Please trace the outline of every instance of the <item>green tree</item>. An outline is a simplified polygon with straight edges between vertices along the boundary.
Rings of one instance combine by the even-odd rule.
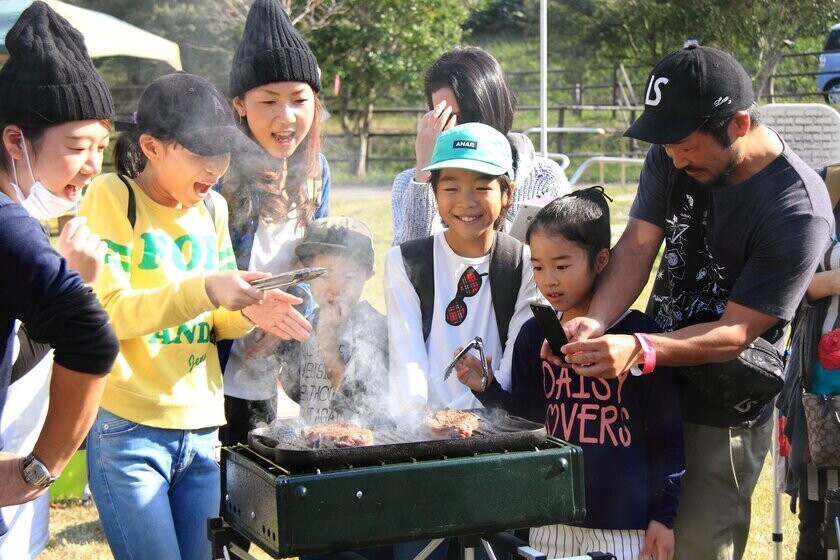
[[[248,11],[254,0],[68,0],[73,4],[107,13],[179,44],[184,70],[206,77],[226,91],[232,57],[243,30]],[[344,11],[342,0],[280,0],[293,22],[303,33],[327,25]],[[150,72],[147,65],[121,61],[119,65],[126,71],[126,81],[130,84],[145,84],[163,71],[159,68],[153,68]]]
[[[840,20],[840,4],[835,0],[800,0],[787,2],[776,0],[743,0],[737,3],[726,0],[707,0],[700,2],[664,2],[660,0],[552,0],[549,18],[564,25],[550,26],[552,44],[557,58],[567,57],[566,64],[570,66],[587,67],[610,64],[622,61],[641,65],[649,70],[664,54],[681,47],[686,39],[697,39],[701,44],[718,47],[734,54],[754,79],[757,96],[763,92],[785,49],[799,37],[810,37],[823,34],[829,24]],[[529,0],[532,9],[539,0]],[[575,33],[567,33],[571,27]]]
[[[310,36],[310,45],[317,54],[322,71],[322,82],[330,85],[337,75],[341,82],[339,95],[329,100],[331,110],[339,115],[349,154],[357,154],[355,168],[356,175],[364,175],[368,143],[374,107],[382,100],[395,97],[405,102],[416,102],[422,99],[422,78],[428,66],[443,52],[458,44],[461,38],[461,25],[468,17],[467,4],[462,0],[346,0],[347,11],[329,25],[314,31]]]

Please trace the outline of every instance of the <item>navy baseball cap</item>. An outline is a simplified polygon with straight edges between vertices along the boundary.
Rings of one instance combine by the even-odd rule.
[[[184,72],[177,72],[160,77],[149,84],[140,97],[136,118],[138,133],[147,133],[157,137],[171,137],[189,151],[201,156],[213,156],[229,153],[239,153],[257,149],[256,145],[236,126],[230,104],[211,82],[201,77]]]
[[[624,132],[625,136],[656,144],[674,143],[688,136],[711,118],[728,116],[750,107],[755,101],[752,81],[742,66],[730,55],[718,49],[693,44],[665,56],[655,67],[649,76],[645,92],[644,113]]]

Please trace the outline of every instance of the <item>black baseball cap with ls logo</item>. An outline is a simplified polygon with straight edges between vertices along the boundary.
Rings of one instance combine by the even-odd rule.
[[[163,76],[155,80],[144,90],[138,103],[136,122],[139,134],[146,133],[156,137],[170,137],[189,151],[202,156],[213,156],[229,153],[257,150],[257,146],[236,126],[230,104],[212,83],[201,77],[183,72],[178,72]]]
[[[755,101],[752,83],[744,68],[729,54],[715,48],[691,45],[666,55],[655,67],[646,82],[644,113],[624,132],[625,136],[657,144],[673,143],[681,140],[696,130],[711,118],[728,116],[750,107]]]

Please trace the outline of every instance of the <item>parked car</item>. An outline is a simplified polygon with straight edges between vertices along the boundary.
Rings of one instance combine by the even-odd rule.
[[[826,102],[835,105],[840,104],[840,24],[836,24],[831,29],[826,39],[822,52],[819,57],[819,69],[816,78],[816,83],[818,91],[823,92]]]

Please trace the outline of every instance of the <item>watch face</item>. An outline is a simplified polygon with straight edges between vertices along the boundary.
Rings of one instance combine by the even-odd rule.
[[[46,466],[31,454],[24,462],[23,475],[24,480],[30,485],[37,486],[44,488],[48,488],[55,480],[51,475]]]

